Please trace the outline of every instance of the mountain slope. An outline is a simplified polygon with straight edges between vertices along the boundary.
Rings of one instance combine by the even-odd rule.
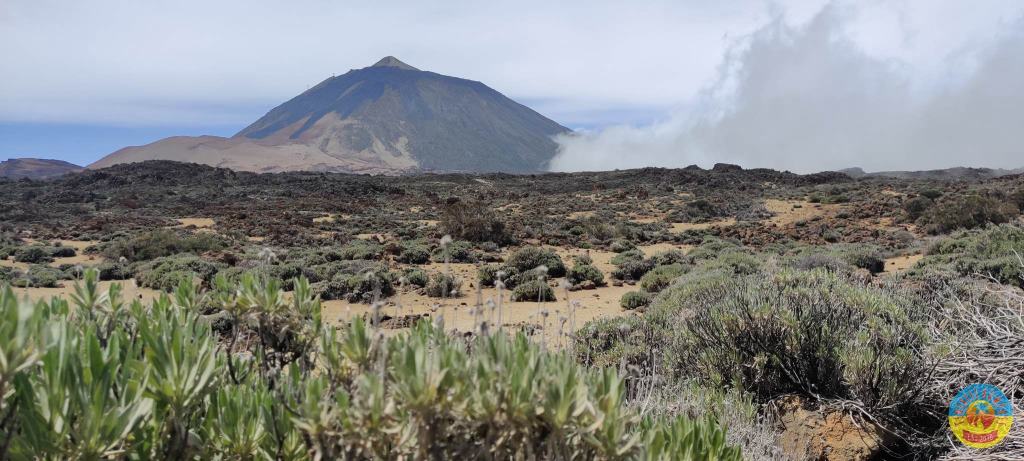
[[[416,171],[474,171],[529,172],[542,171],[556,152],[557,144],[550,138],[570,130],[478,82],[418,70],[392,57],[387,57],[372,66],[327,79],[309,90],[275,108],[231,138],[205,136],[168,138],[146,146],[123,149],[93,164],[90,169],[121,163],[160,159],[187,161],[250,171],[280,171],[301,170],[397,173]]]
[[[0,163],[0,177],[15,178],[20,178],[43,179],[55,177],[74,172],[82,171],[84,168],[65,161],[52,159],[22,158],[13,158]]]

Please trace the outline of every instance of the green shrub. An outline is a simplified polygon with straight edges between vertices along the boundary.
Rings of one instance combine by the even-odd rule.
[[[1003,199],[980,195],[967,195],[969,196],[942,201],[927,210],[917,221],[918,225],[924,228],[929,234],[939,234],[962,229],[971,229],[983,226],[987,224],[999,224],[1008,222],[1020,214],[1018,208]]]
[[[415,268],[405,269],[403,276],[406,278],[406,285],[421,287],[426,287],[429,282],[429,277],[425,270]]]
[[[495,214],[492,208],[481,202],[454,199],[446,203],[442,210],[442,216],[439,224],[444,233],[453,237],[474,242],[492,242],[498,244],[508,244],[512,239],[505,225]]]
[[[717,258],[722,254],[728,251],[734,251],[741,248],[735,243],[714,237],[705,237],[699,246],[689,252],[687,256],[694,261],[709,260]]]
[[[332,282],[338,283],[344,286],[345,298],[350,302],[355,302],[370,303],[376,300],[381,300],[394,294],[394,288],[391,283],[390,278],[386,272],[370,272],[350,275],[346,274],[338,274]]]
[[[370,260],[339,260],[311,267],[303,271],[304,274],[309,274],[309,279],[315,282],[332,280],[339,274],[345,274],[349,275],[362,274],[368,271],[381,271],[381,263]]]
[[[210,262],[193,255],[184,255],[180,256],[162,257],[141,264],[136,270],[136,280],[140,286],[169,292],[175,289],[182,280],[198,279],[202,283],[208,285],[223,266],[219,264]]]
[[[653,262],[649,260],[627,260],[614,269],[611,274],[612,278],[625,281],[633,281],[641,279],[644,275],[655,267]]]
[[[482,265],[478,268],[477,275],[478,282],[481,287],[494,287],[496,282],[497,272],[502,268],[495,264],[485,264],[487,265]]]
[[[908,219],[912,221],[919,219],[923,215],[934,205],[934,201],[932,199],[925,197],[915,197],[904,202],[903,208]]]
[[[527,246],[529,247],[523,247],[513,253],[506,262],[507,265],[515,269],[520,273],[530,271],[540,266],[545,266],[548,270],[547,275],[551,277],[563,277],[566,273],[566,269],[564,264],[560,257],[552,250],[539,247]]]
[[[693,421],[684,417],[643,417],[627,400],[627,383],[611,368],[585,368],[565,354],[544,349],[521,334],[511,337],[502,333],[462,340],[425,321],[384,341],[359,318],[339,328],[322,328],[319,305],[305,281],[297,281],[294,299],[286,299],[273,281],[264,287],[247,275],[238,286],[219,282],[212,296],[214,311],[226,313],[231,328],[216,331],[194,309],[199,300],[193,286],[182,284],[173,296],[137,309],[99,292],[96,273],[90,272],[71,309],[59,302],[31,304],[19,301],[9,289],[0,290],[0,391],[9,398],[0,400],[0,410],[10,417],[0,420],[0,427],[8,437],[0,457],[15,459],[101,459],[112,456],[134,459],[351,459],[690,459],[741,460],[739,449],[726,443],[726,433],[712,416]],[[505,402],[495,413],[487,402]],[[489,443],[480,444],[481,434],[488,434]]]
[[[107,259],[118,260],[123,257],[130,261],[143,261],[186,253],[199,254],[209,251],[214,251],[224,249],[225,245],[222,239],[214,234],[208,233],[200,233],[181,235],[171,229],[158,229],[134,235],[130,237],[116,239],[103,246],[102,253]]]
[[[852,271],[852,266],[838,257],[830,254],[818,253],[810,253],[796,258],[790,262],[790,266],[800,270],[809,271],[809,270],[822,269],[830,272],[843,273],[847,273]]]
[[[588,251],[587,253],[574,255],[572,256],[572,260],[574,265],[593,265],[593,260]]]
[[[429,262],[431,257],[430,250],[424,245],[419,243],[412,242],[408,243],[403,243],[399,254],[397,258],[397,262],[408,264],[425,264]]]
[[[660,266],[664,265],[681,264],[689,263],[689,259],[685,254],[685,253],[679,250],[668,250],[670,251],[660,252],[651,257],[652,262],[656,265]]]
[[[53,261],[51,253],[46,247],[34,245],[30,246],[20,247],[14,251],[14,257],[15,261],[33,264],[47,263]]]
[[[636,249],[636,245],[632,241],[619,239],[612,242],[609,247],[610,251],[617,253],[621,253],[627,251]]]
[[[74,257],[77,253],[75,248],[64,246],[56,246],[50,248],[50,256],[56,258],[61,258]]]
[[[454,275],[437,272],[432,275],[429,282],[426,287],[426,292],[428,296],[438,298],[457,297],[461,295],[462,280]]]
[[[630,310],[634,310],[639,308],[648,306],[651,302],[651,296],[647,293],[639,291],[631,291],[623,294],[620,300],[620,305],[623,309]]]
[[[446,245],[440,245],[432,252],[432,261],[440,263],[446,261],[447,254],[447,261],[453,263],[475,263],[477,260],[477,256],[470,242],[457,240],[451,242]]]
[[[96,266],[100,280],[125,280],[132,277],[132,273],[127,265],[119,262],[105,261]]]
[[[633,262],[642,261],[645,256],[641,249],[632,249],[620,253],[611,258],[610,262],[614,265],[619,266],[624,264],[628,262]]]
[[[621,367],[623,364],[645,370],[652,368],[652,345],[649,328],[645,318],[638,316],[623,316],[625,317],[601,318],[588,322],[575,336],[575,348],[577,361],[585,365],[599,367]],[[625,295],[632,293],[645,296],[642,292],[629,292]]]
[[[342,246],[338,251],[338,255],[341,259],[348,260],[372,260],[379,259],[383,252],[383,248],[379,243],[361,239],[355,239]]]
[[[754,255],[739,251],[728,251],[721,254],[716,258],[703,264],[699,268],[705,271],[713,271],[717,270],[736,275],[747,275],[756,273],[763,267],[764,261],[760,258]]]
[[[543,301],[556,301],[554,292],[551,287],[542,281],[538,280],[530,280],[518,284],[514,289],[512,295],[512,301],[532,301],[536,302]]]
[[[786,392],[799,392],[816,396],[857,400],[867,408],[888,411],[907,409],[915,404],[915,392],[928,378],[930,365],[924,358],[930,343],[923,312],[907,299],[894,294],[853,284],[841,277],[825,271],[802,272],[783,270],[738,278],[723,276],[705,279],[704,283],[681,286],[663,300],[691,313],[681,322],[683,328],[678,345],[680,359],[675,368],[680,372],[695,373],[706,381],[720,385],[738,383],[764,401]]]
[[[669,286],[676,279],[687,272],[688,268],[680,264],[670,264],[672,265],[658,266],[645,274],[640,279],[641,288],[650,293],[656,293]]]
[[[604,277],[600,270],[591,265],[576,265],[569,270],[566,276],[569,283],[575,286],[581,284],[585,281],[590,281],[596,286],[602,286],[604,283]]]
[[[70,278],[66,274],[59,270],[48,266],[38,265],[32,265],[26,270],[27,278],[23,276],[11,281],[15,285],[24,287],[27,283],[29,287],[42,288],[51,288],[58,287],[60,281]]]
[[[1020,264],[1016,253],[1024,254],[1024,228],[1016,225],[1005,224],[997,226],[991,226],[983,230],[964,231],[938,242],[928,249],[926,256],[918,263],[918,267],[934,270],[938,269],[965,276],[990,276],[1001,283],[1024,288],[1024,268]]]

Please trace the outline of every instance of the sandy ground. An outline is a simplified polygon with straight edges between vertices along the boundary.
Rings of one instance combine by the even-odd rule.
[[[631,314],[619,307],[619,300],[624,293],[640,289],[635,286],[624,285],[618,287],[611,285],[610,272],[614,268],[609,261],[616,253],[591,250],[590,254],[595,266],[605,274],[606,286],[593,289],[568,292],[559,286],[563,279],[555,279],[549,283],[555,287],[556,301],[541,304],[536,302],[510,302],[510,290],[499,291],[495,288],[478,289],[476,285],[478,265],[465,263],[453,263],[449,265],[450,271],[464,280],[460,297],[446,299],[432,298],[408,289],[404,292],[387,300],[380,314],[393,317],[412,314],[444,317],[446,326],[461,331],[472,331],[478,323],[471,313],[477,305],[484,306],[484,313],[493,324],[497,324],[499,297],[501,301],[501,324],[508,328],[516,328],[528,324],[541,326],[546,318],[540,312],[548,311],[546,330],[541,328],[537,336],[551,344],[560,343],[559,324],[565,319],[561,329],[564,334],[574,327],[578,329],[590,320]],[[324,320],[333,323],[344,323],[355,316],[372,316],[372,306],[365,304],[355,304],[340,300],[324,301]],[[554,248],[569,268],[572,264],[572,254],[584,254],[586,250]],[[417,266],[429,272],[445,272],[445,263],[433,263]],[[650,251],[666,249],[675,246],[665,244],[648,247]],[[496,306],[493,311],[487,308],[489,299]],[[569,307],[572,301],[579,301],[576,308]],[[571,317],[574,312],[575,322]]]
[[[569,268],[573,265],[572,256],[589,253],[596,267],[604,273],[606,285],[595,289],[570,292],[561,287],[562,279],[550,280],[558,300],[541,304],[536,302],[510,302],[511,291],[492,288],[476,289],[478,264],[451,263],[448,270],[463,279],[462,295],[447,299],[431,298],[408,287],[402,293],[385,300],[381,313],[388,316],[415,314],[444,317],[447,326],[461,331],[470,331],[476,328],[477,322],[472,315],[473,308],[478,305],[484,306],[484,314],[493,324],[497,324],[498,307],[500,297],[502,323],[507,328],[519,328],[525,325],[541,326],[546,322],[548,328],[537,328],[536,339],[553,344],[563,343],[564,338],[559,332],[567,333],[574,327],[579,330],[586,322],[594,319],[634,314],[621,308],[618,303],[622,295],[640,288],[632,285],[612,286],[610,274],[614,267],[610,261],[616,253],[607,251],[554,248]],[[325,322],[343,324],[355,316],[372,316],[372,306],[339,300],[323,301]],[[104,281],[99,284],[104,291],[114,283],[121,283],[125,300],[138,299],[146,303],[160,296],[159,291],[138,287],[133,279],[119,282]],[[75,281],[65,281],[63,287],[19,289],[15,291],[21,296],[26,295],[32,300],[48,299],[55,296],[69,298],[74,292]],[[675,249],[687,251],[691,246],[662,243],[638,247],[648,256],[661,252]],[[446,271],[444,263],[431,263],[418,266],[429,273]],[[82,258],[96,258],[83,261],[91,264],[100,262],[101,258],[93,256],[77,256],[73,258],[58,258],[54,265]],[[96,242],[68,242],[63,242],[80,250]],[[496,305],[493,310],[486,308],[488,299]],[[11,261],[0,261],[3,265],[20,265]],[[570,307],[575,300],[576,308]],[[546,317],[540,313],[547,311]]]
[[[109,289],[112,284],[120,284],[122,288],[122,298],[126,301],[137,299],[145,303],[158,298],[161,293],[160,291],[138,287],[134,279],[120,281],[102,281],[98,282],[101,290],[105,292]],[[20,297],[27,295],[32,301],[47,300],[55,296],[64,298],[70,301],[70,295],[74,294],[75,281],[64,281],[63,286],[54,288],[33,288],[25,289],[23,288],[15,289],[15,293]]]
[[[920,260],[923,258],[924,254],[915,254],[902,256],[885,259],[885,272],[892,273],[905,271],[915,265]]]
[[[775,214],[768,222],[780,227],[800,221],[805,221],[815,217],[837,212],[842,206],[835,204],[817,204],[799,200],[790,200],[786,201],[771,199],[765,200],[765,206],[767,210]]]
[[[213,227],[215,223],[214,219],[210,218],[200,217],[194,217],[190,218],[180,218],[176,220],[180,223],[177,227],[183,227],[194,226],[197,228],[208,228]]]

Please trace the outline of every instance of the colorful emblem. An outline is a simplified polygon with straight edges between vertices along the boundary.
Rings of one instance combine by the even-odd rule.
[[[971,384],[959,392],[950,403],[948,417],[951,430],[964,445],[974,448],[988,448],[997,444],[1005,438],[1009,431],[1013,421],[1013,411],[1011,403],[1001,390],[989,384]]]

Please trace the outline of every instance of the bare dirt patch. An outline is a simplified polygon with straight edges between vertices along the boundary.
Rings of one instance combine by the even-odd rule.
[[[121,294],[123,299],[128,302],[137,299],[145,303],[156,299],[163,293],[159,291],[147,288],[139,287],[133,279],[121,281],[102,281],[98,282],[99,287],[102,292],[107,292],[112,284],[120,284],[122,289]],[[75,293],[74,287],[77,281],[64,281],[62,287],[48,288],[23,288],[15,289],[15,293],[19,296],[27,295],[32,301],[44,300],[48,300],[54,296],[69,300],[71,295]]]
[[[97,264],[103,260],[101,256],[85,254],[85,249],[92,245],[99,243],[95,241],[57,240],[48,243],[58,243],[62,246],[74,248],[76,251],[76,255],[71,257],[57,257],[51,262],[47,264],[52,267],[58,267],[64,264],[70,264],[75,265],[80,264],[84,266]],[[0,266],[12,267],[23,270],[27,269],[31,264],[13,261],[13,256],[6,259],[0,260]],[[32,240],[26,240],[30,243],[46,243]]]
[[[510,302],[511,291],[492,288],[477,289],[477,264],[451,263],[448,270],[463,280],[462,293],[459,297],[445,299],[428,297],[419,290],[407,289],[403,292],[386,300],[380,313],[396,319],[412,315],[434,318],[443,315],[447,326],[461,331],[473,331],[477,321],[470,312],[478,303],[484,306],[484,316],[497,324],[497,307],[493,312],[486,307],[489,299],[497,306],[501,296],[502,312],[502,324],[507,328],[517,328],[529,325],[540,327],[537,334],[550,344],[560,343],[559,329],[562,318],[566,320],[562,328],[563,334],[570,331],[570,301],[578,300],[579,304],[575,311],[575,328],[579,329],[590,320],[631,314],[619,307],[619,300],[625,292],[639,289],[628,285],[617,287],[610,284],[595,289],[569,292],[559,287],[562,279],[551,279],[557,300],[540,304],[536,302]],[[330,322],[345,323],[354,317],[372,315],[372,306],[340,300],[324,301],[324,320]],[[615,254],[608,252],[591,252],[596,265],[605,275],[606,281],[610,281],[610,258]],[[417,266],[430,273],[446,271],[445,263],[431,263]],[[550,314],[546,317],[547,329],[542,328],[545,318],[537,313],[545,309]],[[568,266],[572,264],[566,252],[573,250],[560,250]]]
[[[194,217],[192,218],[181,218],[177,219],[180,224],[174,227],[188,227],[193,226],[200,229],[207,228],[212,228],[215,224],[214,218]]]
[[[924,254],[914,254],[912,255],[907,255],[894,257],[885,259],[884,271],[892,273],[905,271],[914,266],[917,262],[923,258]]]
[[[766,209],[775,215],[767,221],[777,226],[781,227],[801,221],[807,221],[817,217],[836,213],[842,206],[834,204],[822,204],[799,200],[782,200],[768,199],[764,201]]]

